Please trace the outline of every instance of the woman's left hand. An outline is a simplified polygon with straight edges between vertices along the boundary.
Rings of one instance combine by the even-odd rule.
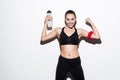
[[[92,27],[92,22],[90,18],[86,18],[85,21],[86,24]]]
[[[86,18],[85,21],[87,23],[91,23],[92,22],[90,18]]]

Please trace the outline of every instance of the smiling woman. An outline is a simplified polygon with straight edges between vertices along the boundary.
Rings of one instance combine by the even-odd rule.
[[[0,0],[0,80],[55,80],[54,78],[56,67],[55,69],[58,59],[57,59],[62,53],[62,57],[67,57],[67,59],[71,59],[75,57],[76,53],[74,52],[77,50],[79,51],[79,55],[81,59],[81,64],[84,71],[84,75],[86,80],[120,80],[120,39],[118,35],[120,34],[120,5],[119,0],[64,0]],[[66,24],[64,24],[66,19],[64,15],[65,15],[66,10],[67,10],[71,9],[75,11],[76,15],[76,22],[75,29],[76,29],[78,34],[80,34],[80,30],[82,31],[83,29],[88,30],[86,31],[91,33],[87,37],[82,39],[82,33],[80,37],[79,35],[80,42],[79,46],[75,46],[71,45],[70,44],[76,44],[77,40],[73,41],[74,40],[70,41],[68,40],[74,39],[73,38],[76,33],[76,31],[71,29],[67,29]],[[39,42],[41,38],[41,35],[44,24],[46,13],[46,12],[49,8],[52,12],[53,18],[53,25],[52,30],[46,30],[47,34],[46,35],[43,39],[44,44],[46,45],[40,45]],[[102,44],[93,45],[85,42],[88,40],[94,43],[95,39],[91,40],[90,37],[93,38],[95,33],[95,32],[92,28],[85,24],[85,23],[84,19],[88,17],[90,17],[90,18],[95,24],[100,33],[101,38],[102,40]],[[57,37],[55,34],[54,40],[50,35],[48,40],[48,36],[49,35],[57,32]],[[72,73],[68,71],[67,76],[67,77],[71,78]],[[49,39],[50,42],[52,38],[53,41],[48,44],[47,45]],[[68,46],[65,41],[69,41],[70,42]],[[62,31],[63,26],[64,27],[63,32],[59,32]],[[65,40],[60,40],[60,38],[62,39],[64,38]],[[92,33],[89,31],[93,31],[93,33]],[[61,62],[60,60],[58,63]],[[60,45],[58,44],[61,43]]]
[[[41,37],[41,42],[44,42],[53,38],[57,38],[60,44],[60,54],[58,63],[56,71],[56,80],[65,80],[66,76],[68,72],[72,74],[73,78],[76,80],[85,80],[83,70],[81,64],[80,56],[78,50],[79,41],[81,38],[82,37],[86,37],[86,39],[89,35],[89,38],[87,39],[92,39],[90,38],[96,39],[100,39],[100,37],[99,33],[94,24],[90,19],[91,18],[87,18],[85,21],[90,24],[92,29],[92,33],[90,33],[90,32],[80,28],[78,29],[75,28],[76,22],[76,15],[74,11],[72,10],[68,10],[65,14],[65,26],[62,28],[58,27],[54,29],[54,30],[47,34],[47,24],[50,18],[49,16],[46,16],[44,26]]]

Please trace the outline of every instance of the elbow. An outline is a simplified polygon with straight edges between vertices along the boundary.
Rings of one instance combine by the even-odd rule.
[[[100,38],[100,36],[96,36],[93,38],[99,40]]]
[[[42,38],[40,41],[40,44],[43,45],[47,43],[47,40],[46,40]]]
[[[41,46],[43,41],[41,40],[40,40],[40,41]]]
[[[44,43],[44,39],[41,38],[40,40],[40,44],[43,45]]]
[[[40,41],[40,45],[43,45],[43,41]]]
[[[96,39],[100,39],[100,35],[98,34],[93,33],[93,38]]]
[[[46,43],[44,41],[40,40],[40,45],[44,45]]]
[[[45,44],[44,43],[44,39],[41,39],[40,42],[41,45]]]
[[[100,39],[100,35],[98,34],[96,38],[99,39]]]
[[[99,35],[98,38],[97,36],[95,40],[94,38],[94,42],[98,44],[101,44],[102,43],[101,38]]]
[[[96,36],[96,39],[100,39],[100,36]]]

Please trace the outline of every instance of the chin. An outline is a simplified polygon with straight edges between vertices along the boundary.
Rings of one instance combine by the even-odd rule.
[[[75,27],[73,26],[67,26],[71,29]]]

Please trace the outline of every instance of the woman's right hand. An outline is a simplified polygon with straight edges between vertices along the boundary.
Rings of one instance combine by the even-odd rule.
[[[48,15],[45,17],[45,19],[44,23],[47,24],[48,22],[48,21],[52,20],[52,17]]]

